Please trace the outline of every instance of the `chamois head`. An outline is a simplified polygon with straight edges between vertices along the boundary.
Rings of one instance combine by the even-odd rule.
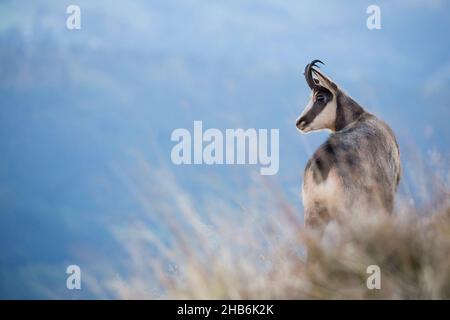
[[[309,102],[300,116],[297,120],[296,125],[299,130],[305,133],[318,130],[327,129],[334,131],[336,130],[337,98],[339,90],[336,84],[316,69],[318,67],[317,63],[324,64],[319,60],[314,60],[305,67],[304,75],[308,85],[312,90]]]

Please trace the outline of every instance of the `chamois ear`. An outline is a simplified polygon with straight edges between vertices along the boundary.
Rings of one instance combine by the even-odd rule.
[[[320,85],[328,89],[334,93],[335,93],[338,91],[338,87],[333,81],[323,74],[317,70],[316,69],[312,69],[313,72],[319,82],[319,86]]]

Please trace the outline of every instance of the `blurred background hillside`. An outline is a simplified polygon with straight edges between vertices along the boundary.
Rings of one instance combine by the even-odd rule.
[[[303,136],[296,131],[295,120],[307,102],[309,91],[302,75],[304,65],[317,57],[326,63],[322,69],[356,100],[390,124],[399,139],[404,170],[401,194],[416,205],[426,204],[429,195],[433,193],[424,176],[414,174],[417,167],[430,167],[444,182],[449,183],[450,49],[447,38],[450,27],[450,3],[438,0],[376,1],[381,9],[382,30],[368,30],[366,9],[373,1],[344,2],[340,1],[209,1],[205,0],[133,1],[14,1],[2,0],[0,8],[0,298],[96,298],[99,292],[89,287],[77,292],[67,290],[65,268],[70,264],[79,264],[85,277],[125,272],[121,262],[126,256],[110,229],[128,224],[152,211],[152,198],[146,208],[138,205],[133,194],[133,177],[140,176],[138,162],[144,160],[155,173],[162,168],[173,173],[179,185],[196,201],[205,203],[211,194],[227,202],[237,198],[245,200],[252,191],[252,176],[260,168],[253,166],[175,166],[170,162],[171,132],[178,127],[192,129],[194,120],[202,120],[205,128],[280,128],[280,172],[267,180],[281,188],[301,220],[302,210],[299,195],[302,173],[309,155],[326,138],[326,132]],[[81,30],[66,30],[66,7],[75,3],[81,7]],[[158,220],[149,218],[148,227],[158,229]]]

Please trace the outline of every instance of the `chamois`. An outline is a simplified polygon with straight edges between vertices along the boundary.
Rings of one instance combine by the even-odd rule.
[[[324,64],[319,60],[314,60],[305,67],[304,75],[307,83],[311,90],[311,97],[305,109],[297,120],[296,125],[301,132],[306,133],[323,129],[331,131],[330,136],[315,152],[306,164],[302,188],[302,198],[305,216],[305,226],[311,228],[323,228],[329,222],[345,214],[353,214],[383,212],[388,213],[392,212],[394,203],[394,196],[400,180],[401,170],[399,148],[394,133],[388,125],[367,111],[338,87],[335,83],[322,73],[317,70],[317,63]]]

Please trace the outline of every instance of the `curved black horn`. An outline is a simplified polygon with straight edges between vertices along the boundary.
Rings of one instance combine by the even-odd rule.
[[[321,61],[316,59],[317,60],[313,60],[310,64],[306,65],[304,73],[305,78],[307,83],[311,89],[314,89],[317,85],[314,80],[312,76],[312,71],[314,66],[315,67],[321,68],[316,64],[318,63],[325,64]]]

